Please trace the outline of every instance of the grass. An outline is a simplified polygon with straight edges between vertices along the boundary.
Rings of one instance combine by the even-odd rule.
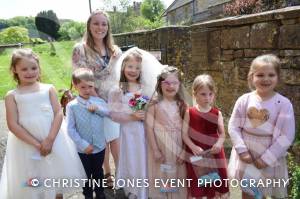
[[[56,51],[56,55],[52,56],[50,55],[51,51],[50,45],[49,43],[33,46],[28,46],[28,48],[32,48],[35,53],[37,53],[40,59],[40,63],[42,72],[42,82],[47,83],[53,84],[57,90],[64,88],[69,88],[71,79],[71,56],[73,47],[75,43],[74,41],[63,41],[61,42],[55,42],[53,43],[55,47]],[[6,93],[10,90],[16,88],[16,84],[13,80],[11,73],[9,72],[9,68],[11,56],[13,49],[8,49],[0,54],[0,99],[3,99]]]

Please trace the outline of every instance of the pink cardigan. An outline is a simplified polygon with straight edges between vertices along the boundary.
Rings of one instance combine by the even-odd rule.
[[[228,130],[230,136],[234,147],[238,154],[244,152],[248,151],[248,150],[243,140],[242,131],[252,131],[256,133],[266,129],[250,128],[250,129],[246,126],[247,116],[247,112],[248,108],[254,104],[261,105],[263,102],[265,107],[266,105],[271,111],[271,113],[276,113],[269,117],[271,118],[273,117],[273,122],[269,122],[272,124],[265,132],[269,132],[272,137],[272,143],[266,151],[261,155],[261,159],[267,164],[271,167],[276,166],[277,160],[285,156],[288,149],[291,145],[294,139],[295,133],[295,122],[293,108],[291,102],[285,97],[277,93],[271,99],[261,102],[255,100],[255,95],[252,91],[251,93],[247,93],[238,98],[236,102],[234,107],[233,112],[229,121]]]

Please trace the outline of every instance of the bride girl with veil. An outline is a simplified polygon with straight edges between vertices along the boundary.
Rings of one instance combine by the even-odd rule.
[[[134,47],[125,52],[120,58],[117,63],[115,69],[116,78],[119,82],[117,87],[111,90],[109,97],[109,101],[114,102],[110,104],[112,112],[112,119],[115,121],[120,123],[120,150],[119,161],[117,169],[117,178],[115,184],[118,188],[123,188],[125,193],[128,198],[135,198],[144,199],[148,198],[147,187],[147,146],[143,121],[145,114],[145,109],[137,108],[130,102],[133,102],[135,97],[139,96],[147,101],[146,99],[150,99],[154,92],[157,78],[164,66],[158,62],[156,58],[148,52],[138,48]],[[128,185],[129,181],[134,184]]]

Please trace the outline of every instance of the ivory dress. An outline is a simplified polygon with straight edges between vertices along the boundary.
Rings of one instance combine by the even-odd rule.
[[[129,106],[129,101],[134,95],[134,93],[128,92],[124,94],[120,89],[116,89],[118,90],[113,91],[112,96],[114,103],[114,108],[118,113],[113,119],[117,120],[120,124],[120,148],[119,161],[117,171],[116,179],[118,182],[130,180],[135,181],[139,179],[143,180],[147,180],[147,151],[145,134],[144,125],[143,121],[132,121],[130,115],[133,111]],[[139,185],[135,184],[132,186],[127,185],[123,186],[120,184],[119,188],[123,188],[127,196],[131,194],[137,196],[138,199],[147,199],[147,183],[143,183]]]
[[[69,191],[61,186],[48,188],[43,186],[43,182],[46,178],[57,179],[67,178],[68,179],[77,179],[86,178],[85,172],[76,150],[76,148],[72,141],[68,136],[66,131],[62,128],[57,135],[53,145],[52,152],[45,157],[39,155],[39,151],[32,146],[17,138],[11,131],[8,135],[6,153],[1,177],[0,188],[0,199],[22,199],[26,198],[35,199],[54,199],[57,193],[63,193]],[[40,90],[35,92],[23,94],[18,93],[18,90],[14,90],[13,93],[17,106],[18,112],[18,123],[36,138],[41,141],[47,137],[54,117],[49,95],[49,89],[53,86],[46,84],[40,84]],[[35,183],[31,180],[34,178],[38,179],[40,183],[37,187],[31,186],[30,183]]]

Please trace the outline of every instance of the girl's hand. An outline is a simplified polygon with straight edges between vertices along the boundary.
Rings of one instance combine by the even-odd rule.
[[[244,152],[240,154],[239,155],[240,159],[246,163],[250,164],[253,163],[253,160],[249,152]]]
[[[46,156],[51,153],[53,144],[53,141],[48,138],[46,138],[46,139],[42,141],[41,145],[41,149],[40,151],[42,156]]]
[[[91,154],[93,151],[94,150],[93,145],[90,144],[84,151],[86,154]]]
[[[141,110],[137,111],[135,111],[135,112],[131,114],[134,119],[135,120],[139,121],[143,121],[145,118],[145,111]]]
[[[186,155],[184,150],[178,155],[180,156],[177,156],[176,162],[181,165],[182,164],[183,164],[185,159],[185,155]]]
[[[36,144],[35,142],[34,146],[39,152],[41,152],[41,146],[42,146],[40,142],[36,141]]]
[[[160,150],[155,150],[154,153],[154,157],[156,162],[161,162],[162,164],[165,160],[164,156]]]
[[[198,155],[198,156],[202,154],[203,150],[201,147],[194,145],[191,149],[194,155]]]
[[[96,112],[94,111],[98,110],[98,106],[94,104],[91,104],[87,106],[88,111],[92,112]]]
[[[216,154],[220,153],[221,149],[222,149],[222,145],[221,145],[217,143],[215,144],[214,144],[210,150],[211,155],[212,154]]]
[[[268,167],[268,165],[260,158],[254,161],[254,165],[259,169],[262,169]]]

